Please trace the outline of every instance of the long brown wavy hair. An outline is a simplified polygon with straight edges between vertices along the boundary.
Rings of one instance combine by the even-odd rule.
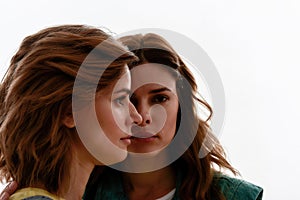
[[[76,129],[67,127],[61,122],[64,117],[72,112],[72,92],[77,73],[83,62],[92,50],[95,52],[94,57],[85,63],[85,70],[78,78],[84,83],[81,88],[83,96],[77,96],[85,101],[89,99],[84,94],[92,87],[94,80],[98,86],[97,91],[115,83],[125,71],[125,66],[137,58],[121,44],[99,28],[83,25],[62,25],[47,28],[25,38],[14,56],[0,86],[0,181],[16,180],[20,188],[42,185],[49,192],[60,195],[64,194],[69,185],[71,164],[73,157],[73,144],[78,138]],[[103,63],[113,58],[117,58],[107,66]],[[103,73],[99,81],[99,72]],[[104,44],[99,47],[99,43]]]
[[[179,192],[180,199],[195,199],[200,200],[225,199],[214,180],[214,174],[221,169],[225,169],[229,170],[234,174],[239,174],[230,164],[226,159],[225,153],[217,138],[212,134],[209,124],[213,112],[211,107],[205,100],[201,98],[197,91],[197,85],[195,79],[187,66],[176,52],[166,40],[157,34],[149,33],[144,35],[140,34],[121,37],[120,41],[130,49],[140,60],[129,65],[130,68],[146,63],[156,63],[168,66],[177,71],[179,78],[176,79],[177,90],[180,106],[177,119],[177,132],[180,125],[185,138],[190,138],[196,136],[192,139],[192,143],[180,158],[175,161],[172,166],[182,173],[182,183]],[[198,103],[209,112],[207,119],[201,119],[197,113],[195,106]],[[209,151],[205,157],[199,159],[199,152],[202,145]],[[216,170],[215,165],[219,166]]]

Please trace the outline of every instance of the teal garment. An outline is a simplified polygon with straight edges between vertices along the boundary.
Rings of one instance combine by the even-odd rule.
[[[214,178],[214,179],[217,183],[221,191],[224,195],[227,200],[261,200],[263,195],[263,189],[260,187],[241,179],[234,178],[221,174],[216,174]]]
[[[109,170],[109,176],[98,178],[96,182],[92,184],[88,183],[85,193],[83,200],[87,200],[128,200],[122,186],[122,178],[121,173],[114,170]],[[214,183],[218,184],[220,190],[224,195],[227,200],[261,200],[263,193],[263,189],[260,187],[246,181],[240,179],[234,178],[221,174],[216,174],[214,177]],[[179,200],[178,189],[181,182],[181,178],[180,174],[177,178],[176,191],[174,195],[173,200]]]

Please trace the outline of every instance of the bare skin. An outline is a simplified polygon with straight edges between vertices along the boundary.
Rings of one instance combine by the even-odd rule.
[[[119,123],[129,130],[133,123],[140,124],[142,120],[142,118],[137,112],[133,105],[130,103],[129,98],[130,84],[130,75],[128,69],[123,78],[119,80],[120,84],[115,85],[116,93],[112,92],[112,88],[107,88],[100,92],[99,93],[99,98],[96,98],[96,111],[102,114],[98,116],[98,120],[105,130],[112,143],[121,148],[126,150],[129,143],[121,141],[123,137],[128,137],[129,135],[118,128],[112,113],[115,112],[119,114]],[[96,160],[85,147],[78,136],[74,141],[74,150],[72,163],[70,184],[65,186],[64,191],[67,191],[61,196],[67,200],[81,200],[85,190],[85,187],[88,181],[90,175],[95,165],[102,165],[101,161]],[[16,182],[12,182],[1,192],[0,200],[8,200],[10,195],[11,195],[16,191],[17,187]],[[63,120],[64,125],[69,128],[75,128],[75,123],[73,117],[68,115]],[[46,187],[42,184],[31,186],[32,187],[40,188],[46,190]],[[122,161],[125,157],[117,157],[118,161]],[[113,106],[109,105],[113,104]]]
[[[133,104],[136,106],[138,112],[142,117],[142,121],[139,125],[146,128],[149,126],[151,127],[155,126],[155,116],[150,114],[150,108],[155,104],[159,104],[166,110],[168,118],[166,120],[164,126],[157,135],[159,137],[152,141],[143,141],[143,139],[132,141],[128,147],[129,151],[142,153],[149,152],[160,149],[167,145],[171,141],[175,134],[176,119],[178,107],[178,100],[176,94],[175,83],[175,79],[168,74],[168,72],[162,72],[158,66],[157,71],[168,84],[161,85],[157,84],[148,84],[139,88],[135,91]],[[162,197],[167,194],[176,187],[176,174],[170,165],[169,166],[156,171],[145,173],[123,173],[124,189],[127,195],[130,200],[140,200],[138,199],[151,200]],[[132,73],[133,87],[134,89],[135,77],[139,77],[142,75],[136,76]],[[152,92],[162,88],[168,88],[158,92]],[[153,66],[150,70],[154,73]],[[143,66],[143,73],[145,70],[145,66]],[[1,200],[8,200],[6,199],[0,199]],[[149,76],[149,73],[145,74]]]
[[[140,138],[133,138],[131,143],[128,147],[129,151],[137,153],[145,153],[160,150],[169,144],[175,136],[177,115],[179,105],[176,88],[175,78],[167,71],[158,64],[149,64],[138,66],[131,71],[132,79],[132,87],[133,93],[131,100],[138,112],[142,117],[142,122],[139,126],[141,127],[140,130],[143,134],[150,132],[149,130],[157,130],[154,136]],[[137,200],[142,199],[147,200],[151,200],[163,197],[170,192],[176,187],[176,174],[173,168],[170,166],[154,171],[145,173],[123,173],[123,182],[127,197],[131,200]],[[164,115],[158,112],[151,111],[155,106],[159,106],[164,109],[166,118],[162,117]],[[137,133],[133,132],[133,136],[140,133],[137,130]],[[161,121],[164,121],[163,125],[161,128]],[[152,79],[147,83],[147,78]]]
[[[11,182],[4,188],[5,189],[1,192],[0,199],[1,200],[9,200],[10,195],[11,195],[17,190],[18,186],[17,182],[15,181]]]
[[[85,185],[87,184],[89,176],[93,170],[94,166],[93,162],[97,162],[88,152],[81,142],[82,141],[78,141],[78,144],[76,144],[76,148],[75,157],[72,165],[72,169],[71,173],[73,174],[70,181],[70,186],[68,191],[65,195],[64,198],[67,200],[77,199],[80,200],[82,199],[82,194],[84,193],[85,189]]]
[[[147,200],[151,200],[159,198],[169,193],[173,189],[175,188],[176,181],[176,177],[175,173],[171,167],[167,167],[157,171],[146,173],[126,173],[123,177],[125,190],[127,195],[130,200],[138,200],[142,199]]]

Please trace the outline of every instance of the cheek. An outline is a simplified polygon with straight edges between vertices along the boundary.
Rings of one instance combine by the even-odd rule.
[[[119,125],[116,122],[117,119],[114,118],[113,113],[111,109],[108,109],[111,107],[106,106],[108,107],[102,107],[101,111],[98,115],[98,121],[103,131],[106,136],[113,144],[118,145],[119,138],[122,134],[122,132]]]
[[[111,108],[111,104],[108,102],[106,103],[102,102],[104,103],[100,103],[96,104],[96,111],[97,117],[99,124],[104,131],[106,135],[110,135],[106,133],[108,132],[110,128],[115,125],[115,122]]]
[[[170,116],[168,120],[169,128],[170,129],[174,132],[174,136],[175,134],[176,126],[177,118],[177,112],[172,112],[171,114],[170,112],[171,118]]]
[[[172,108],[173,109],[171,109],[167,112],[168,116],[166,124],[166,129],[167,127],[170,137],[172,137],[172,139],[175,135],[177,119],[178,107],[177,105],[176,107],[176,103]],[[177,110],[176,108],[177,106]]]
[[[121,107],[112,107],[113,119],[112,125],[110,126],[113,126],[117,128],[123,132],[124,133],[130,134],[131,123],[129,111],[129,107],[124,105]]]
[[[116,108],[112,107],[112,111],[114,119],[118,122],[120,122],[124,121],[125,117],[126,118],[128,110],[127,110],[124,108]]]
[[[107,110],[104,108],[106,108],[105,105],[104,105],[100,103],[96,102],[95,105],[95,109],[98,121],[99,121],[99,123],[103,121],[104,121],[105,118],[103,116],[108,114]]]

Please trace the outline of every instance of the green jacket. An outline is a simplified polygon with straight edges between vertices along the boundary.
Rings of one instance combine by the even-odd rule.
[[[126,194],[123,190],[121,173],[114,170],[110,170],[109,176],[98,178],[96,182],[92,184],[88,183],[85,193],[83,200],[87,200],[128,200]],[[221,174],[215,174],[214,180],[218,185],[221,191],[224,195],[227,200],[261,200],[263,193],[263,189],[260,187],[246,181],[240,179],[234,178]],[[176,191],[173,200],[179,200],[178,190],[182,179],[178,175],[176,186]]]

